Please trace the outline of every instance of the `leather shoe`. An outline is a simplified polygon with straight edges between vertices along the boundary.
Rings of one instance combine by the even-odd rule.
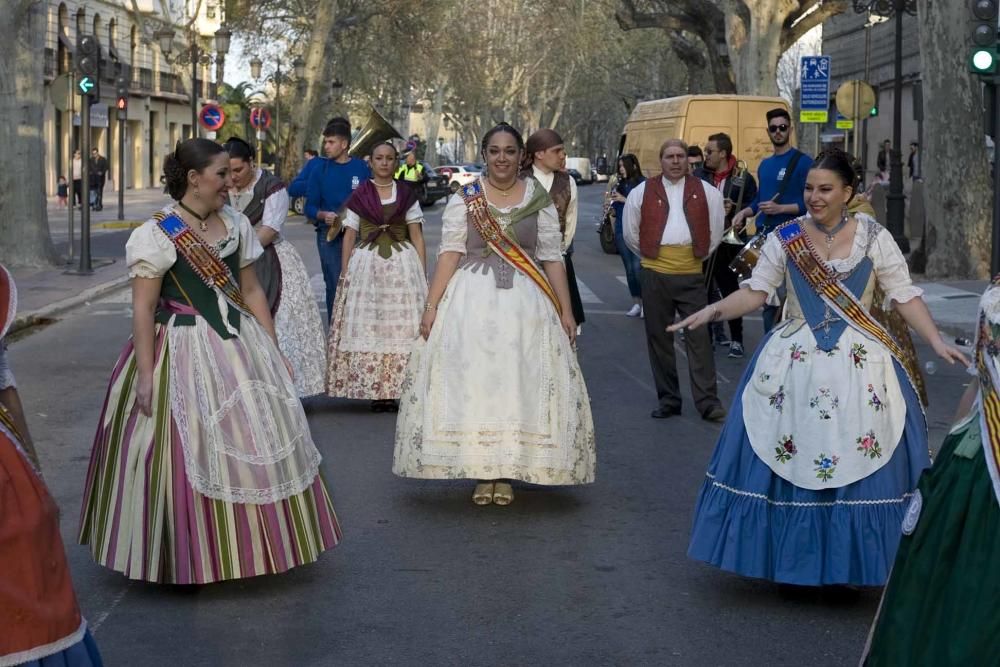
[[[726,416],[726,411],[722,406],[716,405],[706,410],[702,415],[704,420],[714,422],[721,422],[725,420]]]
[[[651,412],[650,416],[655,419],[664,419],[682,414],[680,408],[665,408],[661,407],[656,409]]]

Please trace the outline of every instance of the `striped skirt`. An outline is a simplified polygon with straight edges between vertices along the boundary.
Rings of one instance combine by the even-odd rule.
[[[195,491],[187,478],[180,432],[170,409],[169,387],[170,369],[167,326],[157,325],[154,348],[153,417],[144,416],[135,404],[137,369],[132,341],[125,348],[114,369],[93,446],[81,513],[80,544],[89,545],[96,562],[131,578],[159,583],[198,584],[277,573],[317,560],[321,553],[339,543],[342,534],[328,494],[320,475],[303,492],[270,504],[238,504],[210,498]]]

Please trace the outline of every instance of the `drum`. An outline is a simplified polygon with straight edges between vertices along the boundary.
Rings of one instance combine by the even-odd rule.
[[[749,278],[753,269],[758,261],[762,247],[766,238],[766,234],[760,233],[751,238],[729,265],[730,270],[737,274],[738,279],[742,281]]]

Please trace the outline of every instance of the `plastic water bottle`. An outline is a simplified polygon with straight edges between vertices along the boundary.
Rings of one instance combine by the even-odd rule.
[[[924,366],[925,372],[929,375],[934,375],[937,370],[937,365],[935,361],[927,361]]]

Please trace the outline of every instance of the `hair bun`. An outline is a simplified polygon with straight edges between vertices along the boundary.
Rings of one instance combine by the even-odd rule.
[[[164,160],[163,170],[167,192],[174,200],[180,200],[183,196],[186,190],[187,182],[187,173],[176,156],[176,152],[172,152]]]

